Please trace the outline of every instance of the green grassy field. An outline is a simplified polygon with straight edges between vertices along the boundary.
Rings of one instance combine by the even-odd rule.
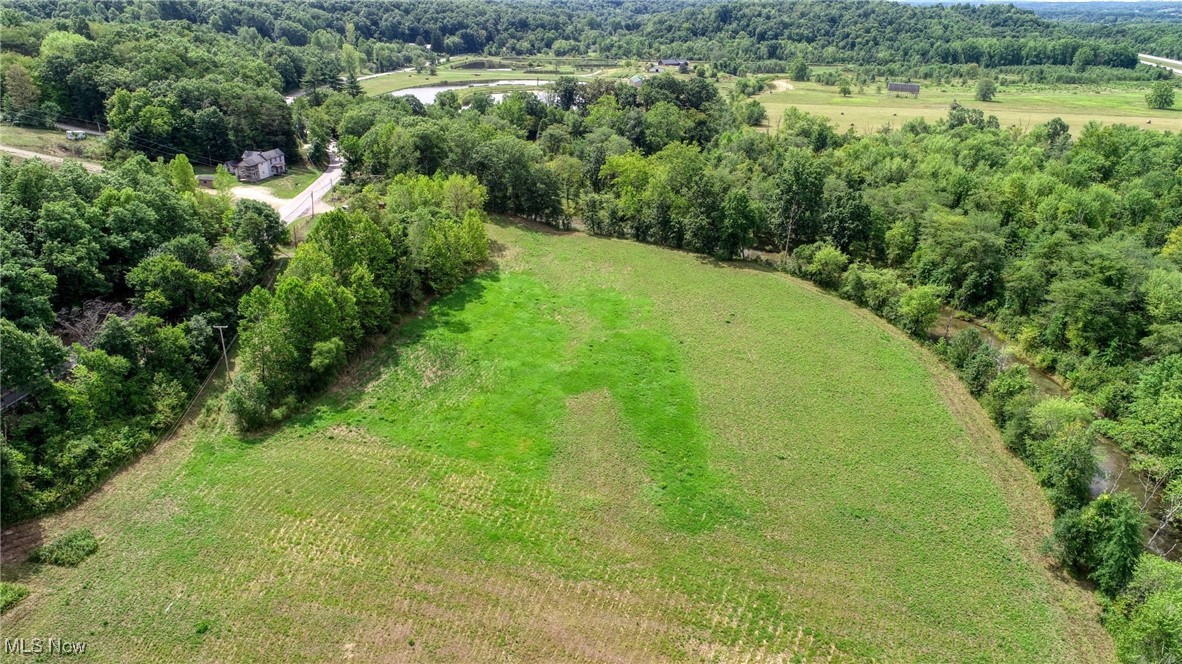
[[[99,550],[74,569],[6,563],[2,576],[33,591],[0,620],[6,637],[49,635],[88,640],[87,659],[98,661],[546,660],[955,661],[1067,662],[1112,661],[1112,651],[1090,594],[1048,571],[1038,549],[1052,515],[1028,470],[1007,452],[975,400],[927,352],[865,312],[782,274],[640,244],[539,231],[502,221],[490,226],[496,265],[366,352],[318,404],[280,429],[247,439],[230,432],[212,398],[201,417],[75,510],[7,534],[8,556],[82,526],[99,536]]]
[[[284,175],[267,179],[254,184],[268,189],[271,193],[280,198],[293,198],[304,190],[321,175],[321,171],[304,165],[296,165],[289,168]]]
[[[64,131],[59,129],[39,129],[2,124],[0,128],[0,145],[12,147],[64,158],[89,158],[92,153],[100,150],[103,137],[89,136],[84,141],[71,141],[67,139]]]
[[[1059,116],[1076,132],[1092,119],[1107,124],[1123,123],[1150,129],[1182,131],[1182,109],[1150,110],[1145,103],[1146,84],[1085,85],[1001,85],[994,101],[986,103],[974,101],[975,86],[946,85],[942,86],[923,84],[919,97],[897,96],[886,92],[876,93],[874,85],[865,86],[864,92],[842,98],[837,87],[808,83],[790,82],[793,89],[767,92],[757,97],[768,110],[770,127],[775,127],[787,108],[794,106],[803,111],[831,118],[840,132],[851,126],[860,133],[869,133],[887,125],[897,128],[910,119],[920,117],[932,122],[946,115],[953,100],[996,116],[1002,127],[1015,126],[1026,129]]]

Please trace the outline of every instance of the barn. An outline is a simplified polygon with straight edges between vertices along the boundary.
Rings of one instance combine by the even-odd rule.
[[[888,82],[887,90],[889,92],[905,94],[910,94],[914,97],[918,97],[920,90],[920,85],[915,83],[906,83]]]

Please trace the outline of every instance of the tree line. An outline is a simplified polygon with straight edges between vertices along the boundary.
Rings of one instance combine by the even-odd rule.
[[[226,399],[228,410],[243,428],[251,429],[282,420],[310,396],[329,383],[366,336],[386,331],[427,297],[448,293],[487,261],[489,248],[483,225],[486,190],[473,176],[398,176],[380,187],[385,195],[380,200],[372,189],[368,198],[358,199],[349,211],[337,210],[319,216],[306,242],[302,243],[272,291],[256,286],[238,305],[241,347],[238,371]]]
[[[1171,51],[1151,40],[1182,39],[1167,26],[1129,28],[1109,35],[1090,26],[1048,21],[1011,6],[913,6],[887,2],[830,3],[805,1],[788,4],[752,1],[684,4],[662,0],[625,6],[602,2],[574,4],[560,1],[432,3],[420,0],[393,5],[375,0],[235,3],[214,0],[180,0],[168,3],[76,2],[50,0],[24,3],[0,11],[3,56],[0,60],[0,110],[7,122],[48,127],[56,120],[109,126],[111,156],[142,153],[152,157],[185,154],[192,162],[210,167],[250,149],[280,148],[290,155],[297,151],[295,136],[304,129],[294,124],[282,95],[303,89],[315,95],[324,87],[360,94],[359,75],[411,66],[422,69],[442,57],[459,54],[564,56],[594,53],[607,58],[650,59],[674,55],[710,62],[710,70],[735,74],[788,71],[799,62],[842,63],[883,69],[877,77],[905,75],[933,79],[923,67],[1005,67],[1036,71],[1029,79],[1056,82],[1126,79],[1137,65],[1137,48],[1153,48],[1166,55]],[[1142,80],[1165,74],[1145,70],[1133,77]]]

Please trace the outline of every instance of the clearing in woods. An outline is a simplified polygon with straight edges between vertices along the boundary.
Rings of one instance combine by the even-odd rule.
[[[20,532],[47,539],[77,526],[93,528],[101,549],[74,570],[7,564],[3,576],[29,586],[33,593],[2,618],[5,637],[55,636],[88,642],[86,659],[112,661],[522,660],[573,661],[736,660],[1109,662],[1113,651],[1090,595],[1049,571],[1037,550],[1052,514],[1028,470],[1006,452],[979,406],[927,352],[868,314],[785,275],[630,242],[551,233],[499,221],[490,227],[497,264],[381,343],[308,412],[265,436],[243,439],[227,429],[215,407],[80,507]]]
[[[953,84],[935,85],[920,80],[921,92],[917,98],[887,92],[885,80],[866,85],[859,94],[856,84],[850,97],[841,97],[838,86],[827,86],[812,82],[793,82],[791,90],[775,89],[755,97],[767,108],[770,127],[776,127],[787,108],[794,106],[803,111],[830,118],[839,133],[851,127],[861,134],[873,133],[885,126],[899,128],[909,120],[922,117],[930,123],[946,116],[953,101],[998,117],[1001,128],[1013,126],[1027,130],[1057,117],[1065,121],[1076,136],[1090,120],[1106,124],[1129,124],[1140,128],[1174,131],[1182,131],[1182,109],[1149,109],[1145,100],[1150,83],[1074,84],[1008,84],[999,86],[993,102],[975,101],[975,83],[968,86]],[[876,92],[875,85],[881,86],[882,92]]]

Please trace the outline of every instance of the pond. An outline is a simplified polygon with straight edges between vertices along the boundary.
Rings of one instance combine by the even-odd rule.
[[[545,79],[514,79],[510,80],[484,81],[478,82],[458,82],[408,88],[391,92],[392,96],[403,96],[408,95],[413,96],[424,104],[430,104],[434,102],[438,94],[447,90],[458,90],[482,87],[525,86],[540,87],[550,82]],[[505,95],[502,93],[491,95],[498,101]],[[536,96],[542,97],[544,93],[540,91],[535,91]]]
[[[1157,531],[1161,523],[1162,507],[1159,492],[1161,488],[1155,488],[1149,479],[1131,468],[1129,455],[1108,438],[1101,436],[1098,440],[1097,448],[1099,465],[1097,474],[1091,481],[1091,492],[1094,497],[1104,492],[1127,491],[1140,502],[1149,518],[1147,529],[1149,536]],[[946,308],[929,334],[934,338],[953,335],[962,330],[975,329],[987,343],[1003,354],[1008,344],[991,330],[977,322],[958,319]],[[1069,398],[1069,392],[1056,377],[1022,360],[1017,355],[1013,358],[1025,365],[1036,388],[1043,396]],[[1150,550],[1172,560],[1182,559],[1182,533],[1172,526],[1166,526],[1148,546]]]

